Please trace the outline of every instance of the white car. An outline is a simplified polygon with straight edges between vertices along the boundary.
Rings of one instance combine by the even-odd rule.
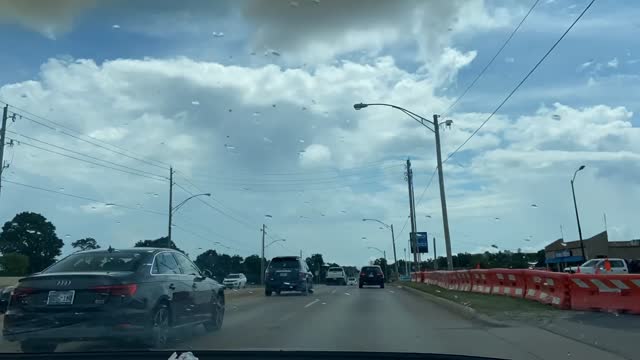
[[[606,271],[605,266],[605,259],[598,258],[600,259],[591,259],[579,266],[574,266],[565,268],[563,272],[573,273],[596,274],[594,273],[607,274],[628,274],[629,270],[627,264],[627,263],[624,259],[616,258],[608,258],[611,267],[611,271]]]
[[[241,273],[238,273],[234,274],[230,274],[225,277],[223,281],[223,285],[227,288],[237,288],[237,289],[246,287],[247,279],[245,275]]]
[[[326,279],[327,286],[328,285],[333,284],[346,285],[347,283],[346,273],[342,267],[330,267],[327,272]]]
[[[352,286],[358,285],[357,284],[357,279],[353,277],[351,277],[347,279],[347,285]]]

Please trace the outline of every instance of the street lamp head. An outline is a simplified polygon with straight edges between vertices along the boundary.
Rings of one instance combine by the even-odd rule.
[[[578,169],[578,171],[580,171],[584,169],[585,167],[585,165],[581,165]]]
[[[356,103],[358,104],[354,104],[353,106],[355,110],[359,110],[367,107],[369,105],[362,103]]]
[[[209,196],[210,198],[211,194],[212,193],[205,193],[202,195]]]

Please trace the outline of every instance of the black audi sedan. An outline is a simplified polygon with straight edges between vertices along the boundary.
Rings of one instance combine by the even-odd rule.
[[[116,250],[111,248],[107,250],[94,250],[75,253],[64,258],[39,273],[21,279],[12,293],[4,319],[3,335],[5,340],[19,342],[23,352],[52,352],[62,342],[104,339],[132,340],[151,348],[164,348],[174,329],[203,324],[206,330],[213,331],[220,329],[223,321],[225,306],[223,286],[201,272],[195,264],[180,252],[168,249],[150,248],[139,248]]]

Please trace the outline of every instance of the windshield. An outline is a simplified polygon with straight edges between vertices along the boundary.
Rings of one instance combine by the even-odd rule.
[[[101,272],[124,271],[135,271],[140,265],[144,254],[135,252],[115,253],[90,252],[88,253],[74,254],[69,256],[54,264],[43,272],[45,273],[78,272]]]
[[[601,261],[598,259],[593,259],[591,260],[590,260],[581,265],[583,267],[594,267]]]
[[[203,350],[223,350],[439,353],[509,359],[638,359],[640,280],[640,228],[637,217],[640,191],[640,1],[579,0],[0,0],[0,353],[104,352],[173,350],[190,349],[198,359]]]

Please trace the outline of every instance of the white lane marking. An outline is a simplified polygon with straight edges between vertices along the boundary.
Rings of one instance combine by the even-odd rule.
[[[323,302],[320,304],[325,305],[326,305],[326,302]]]
[[[345,293],[345,295],[350,296],[350,293]]]
[[[304,308],[307,308],[320,301],[318,300],[320,299],[317,299],[305,305]]]
[[[332,294],[334,294],[336,291],[336,289],[333,289],[331,293]]]
[[[389,290],[389,292],[393,294],[394,292],[395,291]]]

